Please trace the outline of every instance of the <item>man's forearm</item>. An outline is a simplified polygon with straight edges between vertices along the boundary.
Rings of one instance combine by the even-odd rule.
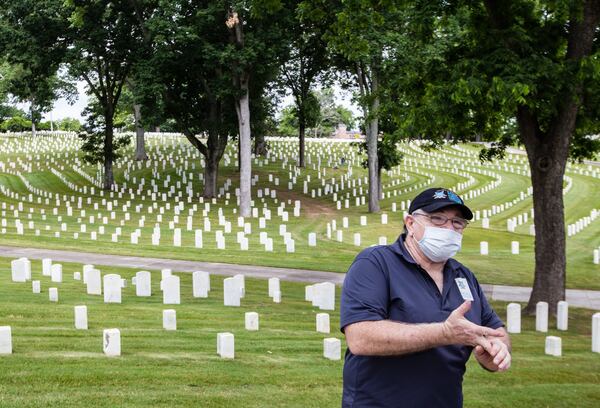
[[[353,354],[358,355],[385,356],[409,354],[448,344],[444,332],[443,323],[411,324],[386,320],[380,321],[368,321],[355,323],[346,328],[346,335],[350,350]]]

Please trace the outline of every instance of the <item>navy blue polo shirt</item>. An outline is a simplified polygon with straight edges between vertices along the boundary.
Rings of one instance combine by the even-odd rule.
[[[472,272],[456,260],[450,259],[445,263],[443,293],[439,289],[429,274],[416,263],[404,246],[405,233],[392,245],[371,247],[364,250],[356,257],[345,278],[341,296],[341,312],[340,324],[342,332],[347,325],[362,321],[392,320],[407,323],[429,323],[445,321],[452,311],[465,302],[457,287],[455,278],[466,278],[474,299],[470,310],[464,316],[475,324],[495,328],[502,327],[503,323],[490,306],[480,286]],[[343,377],[343,407],[462,407],[462,378],[473,347],[457,345],[451,345],[400,356],[356,356],[346,349]]]

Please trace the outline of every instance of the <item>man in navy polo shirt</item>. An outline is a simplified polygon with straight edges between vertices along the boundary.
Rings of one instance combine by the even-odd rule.
[[[471,271],[452,258],[461,247],[462,234],[473,214],[458,195],[444,188],[433,188],[420,193],[413,201],[404,220],[405,230],[394,244],[367,248],[358,255],[346,275],[341,296],[341,329],[345,334],[348,347],[345,357],[344,374],[343,407],[462,407],[462,380],[471,351],[482,367],[489,371],[506,371],[510,366],[511,360],[509,336],[503,327],[503,323],[490,306],[477,280]]]

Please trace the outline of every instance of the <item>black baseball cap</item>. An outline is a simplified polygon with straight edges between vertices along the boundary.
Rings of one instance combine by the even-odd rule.
[[[462,213],[465,219],[470,220],[473,218],[473,212],[465,205],[463,200],[455,193],[450,190],[441,187],[439,188],[431,188],[422,192],[414,198],[410,205],[408,213],[410,214],[419,209],[429,213],[448,207],[453,206],[457,207]]]

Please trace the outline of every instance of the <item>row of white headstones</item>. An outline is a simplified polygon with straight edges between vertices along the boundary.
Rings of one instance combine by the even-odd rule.
[[[101,275],[100,271],[92,265],[83,265],[83,282],[87,287],[87,295],[104,295],[104,303],[122,303],[121,290],[128,282],[116,274]],[[305,300],[322,310],[335,310],[335,284],[327,282],[305,286]],[[245,295],[245,275],[239,274],[223,280],[224,296],[224,305],[237,307],[241,306],[241,300]],[[160,287],[163,294],[163,304],[180,304],[180,278],[172,273],[171,269],[162,269]],[[31,279],[31,263],[26,257],[11,261],[12,282],[26,282],[31,280],[33,293],[37,294],[41,293],[41,281]],[[121,354],[120,329],[105,329],[103,333],[103,350],[107,356],[117,356]],[[193,296],[197,298],[207,298],[210,290],[210,273],[203,271],[192,272]],[[151,296],[151,273],[147,271],[139,271],[132,279],[132,283],[136,288],[136,296],[145,297]],[[217,353],[223,358],[234,358],[234,338],[232,333],[219,333],[217,337]],[[63,283],[62,264],[53,264],[51,259],[45,257],[42,261],[42,275],[50,277],[52,282]],[[341,357],[341,340],[327,337],[324,341],[324,357],[338,361]],[[10,326],[0,327],[0,354],[12,354],[12,335]],[[87,305],[74,306],[75,329],[88,330]],[[276,303],[281,303],[281,290],[279,278],[274,277],[268,279],[268,295]],[[177,330],[176,310],[167,308],[163,313],[163,329],[168,330]],[[322,333],[330,333],[330,317],[328,313],[316,313],[316,331]],[[259,315],[255,312],[245,312],[245,329],[251,331],[259,330]],[[58,287],[48,288],[50,302],[58,302]],[[73,280],[82,280],[81,272],[74,272]]]
[[[519,214],[519,216],[512,219],[507,220],[508,226],[507,224],[508,230],[514,232],[515,227],[524,223],[527,223],[527,213]],[[596,218],[597,212],[596,210],[592,210],[590,217],[586,217],[573,225],[573,229],[578,232]],[[286,246],[286,252],[295,252],[295,243],[290,234],[285,231],[282,233],[280,230],[280,235],[284,235],[284,243]],[[240,246],[240,250],[248,250],[248,239],[243,235],[250,232],[245,229],[244,233],[238,232],[237,242]],[[265,245],[265,250],[269,251],[273,251],[273,241],[266,236],[266,233],[261,233],[261,244]],[[181,229],[176,229],[172,226],[169,227],[174,230],[173,246],[181,246]],[[196,230],[195,243],[195,247],[202,247],[202,230]],[[223,235],[219,234],[216,238],[217,238],[217,247],[221,249],[225,249],[225,240]],[[316,246],[316,233],[311,233],[308,240],[309,242],[309,246]],[[160,238],[160,231],[157,235],[156,230],[152,236],[152,242],[154,245],[158,245]],[[482,224],[483,228],[489,227],[489,219],[485,217],[487,217],[486,210],[483,210],[484,216]],[[132,234],[131,239],[131,243],[137,243],[141,233],[137,232]],[[527,193],[521,192],[520,196],[518,200],[522,200],[530,195],[531,188],[528,188]],[[354,236],[354,245],[360,245],[361,241],[360,236],[357,232]],[[294,215],[298,216],[299,211],[298,200],[294,209]],[[97,232],[92,230],[91,235],[91,240],[97,239]],[[112,238],[114,242],[118,241],[119,232],[116,232]],[[341,231],[338,231],[336,239],[341,242],[342,236]],[[379,244],[385,244],[386,242],[385,238],[379,238]],[[273,181],[273,175],[269,173],[269,182]],[[479,219],[479,211],[476,211],[475,219]],[[534,232],[533,229],[533,225],[531,225],[530,232],[533,236]],[[495,207],[490,212],[489,216],[495,213]],[[499,211],[503,210],[504,205],[499,205]],[[288,213],[279,214],[280,207],[278,210],[278,215],[284,216]],[[332,239],[331,236],[328,229],[328,238]],[[276,185],[278,185],[278,180],[279,179],[275,178]],[[258,190],[259,196],[261,195],[262,190]],[[513,243],[513,253],[515,253],[514,242]],[[431,161],[437,165],[437,160]],[[74,237],[76,237],[80,234],[76,233],[75,232]],[[509,169],[505,163],[505,170]],[[58,234],[59,237],[61,232],[57,232],[54,234]],[[506,203],[507,208],[511,203]],[[464,168],[464,162],[461,166],[461,168]],[[594,259],[596,259],[596,253],[594,253]],[[111,219],[114,219],[113,215],[111,215]],[[343,186],[343,177],[342,179],[342,188]],[[358,179],[360,185],[361,179]],[[122,196],[123,192],[118,194]],[[533,210],[531,213],[533,219]],[[355,180],[351,180],[354,182],[352,184],[354,185]],[[62,227],[66,226],[65,222]],[[102,234],[103,230],[98,233]],[[336,191],[338,187],[336,183]],[[137,166],[141,165],[139,162]],[[112,203],[108,202],[107,205]],[[189,223],[189,217],[188,218],[188,225]],[[308,179],[311,176],[307,176]],[[5,224],[6,220],[3,220]],[[192,229],[188,227],[188,230]],[[227,227],[225,231],[227,233]],[[167,180],[169,177],[167,175]],[[361,224],[361,226],[365,224]],[[63,230],[66,228],[62,228]],[[482,252],[484,251],[482,248]],[[423,164],[424,162],[420,163]],[[205,221],[206,224],[206,218]]]
[[[507,332],[517,334],[521,333],[521,305],[517,303],[509,303],[507,306]],[[548,317],[549,303],[541,301],[536,304],[536,331],[544,333],[548,333]],[[562,341],[561,337],[555,336],[547,336],[545,340],[545,354],[558,357],[562,356]],[[564,331],[568,331],[568,302],[560,300],[557,304],[557,330]],[[600,313],[595,313],[592,317],[592,352],[600,353]]]

